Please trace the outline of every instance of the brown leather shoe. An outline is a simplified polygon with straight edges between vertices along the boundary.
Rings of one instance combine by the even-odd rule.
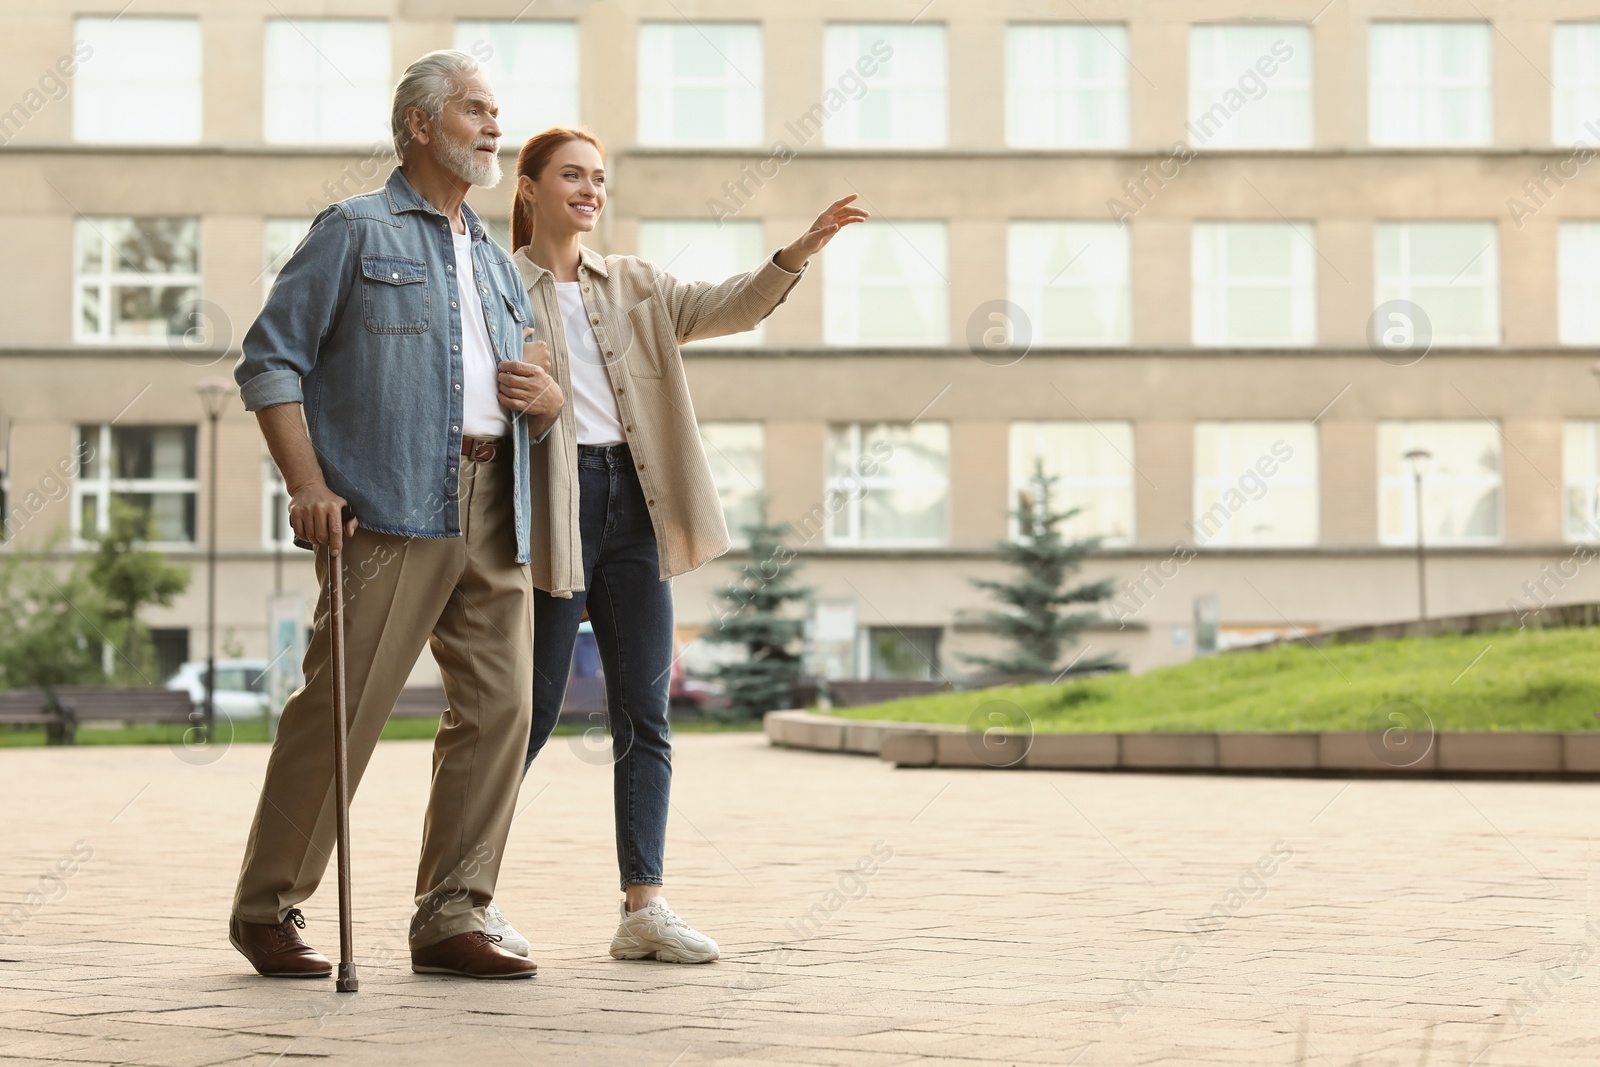
[[[498,947],[499,938],[480,931],[467,931],[426,947],[412,949],[412,970],[417,973],[447,974],[486,979],[532,978],[538,969],[535,963]]]
[[[305,943],[299,936],[298,929],[304,928],[305,920],[299,909],[291,909],[283,921],[276,925],[245,922],[235,916],[230,919],[230,942],[253,966],[263,976],[278,977],[321,978],[330,976],[333,970],[330,961]]]

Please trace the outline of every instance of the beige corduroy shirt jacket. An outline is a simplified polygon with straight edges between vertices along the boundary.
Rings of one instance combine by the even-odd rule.
[[[625,434],[653,522],[662,580],[693,570],[731,547],[720,501],[702,445],[679,347],[680,343],[751,330],[781,304],[802,275],[782,270],[771,256],[756,270],[719,283],[685,282],[634,256],[603,256],[584,247],[579,268],[580,294],[606,364]],[[535,336],[549,345],[553,373],[568,400],[557,422],[530,453],[532,580],[534,586],[564,599],[583,588],[576,435],[568,352],[552,274],[518,250],[513,257],[533,309]]]

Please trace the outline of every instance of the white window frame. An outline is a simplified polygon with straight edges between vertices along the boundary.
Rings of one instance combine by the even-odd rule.
[[[1111,221],[1055,220],[1011,220],[1007,234],[1007,275],[1009,298],[1025,315],[1032,346],[1093,347],[1121,347],[1131,343],[1131,283],[1129,227]],[[1098,312],[1098,334],[1062,334],[1049,331],[1045,304],[1051,293],[1076,291],[1085,293]],[[1063,246],[1078,249],[1063,266],[1053,272],[1055,252]]]
[[[263,47],[262,137],[266,144],[371,146],[376,152],[391,145],[390,100],[392,94],[391,33],[387,18],[297,18],[275,17],[267,19]],[[374,31],[374,37],[357,53],[369,53],[381,60],[382,74],[372,73],[356,81],[346,74],[328,51],[344,51],[332,48],[325,39],[330,32],[358,27]],[[297,50],[308,45],[316,56],[311,76],[303,86],[313,103],[296,107],[293,101],[282,102],[282,87],[275,84],[275,57],[282,48]],[[372,111],[371,118],[361,117],[371,125],[352,139],[324,129],[332,101],[346,95],[367,95],[362,105]]]
[[[867,476],[863,469],[872,459],[863,455],[863,427],[913,427],[918,424],[887,422],[830,424],[824,443],[824,460],[826,475],[825,497],[830,516],[825,525],[825,544],[835,547],[876,548],[917,548],[940,547],[949,544],[951,514],[950,439],[948,423],[929,421],[921,425],[942,428],[946,471],[942,478],[907,478],[891,477],[879,471]],[[925,538],[872,539],[863,536],[860,504],[873,490],[938,489],[944,492],[944,529],[937,535]],[[847,433],[851,462],[850,473],[841,474],[831,469],[833,455],[832,434],[839,431]],[[835,531],[834,522],[841,514],[844,518],[842,533]]]
[[[262,455],[261,500],[262,506],[261,545],[269,549],[294,547],[295,534],[288,518],[287,507],[290,497],[285,483],[269,452],[263,446]],[[281,522],[280,536],[274,539],[273,528]]]
[[[1494,134],[1494,64],[1492,30],[1489,22],[1472,20],[1394,21],[1373,21],[1369,27],[1368,68],[1369,142],[1375,146],[1414,147],[1479,147],[1491,145]],[[1473,29],[1482,69],[1472,75],[1450,78],[1424,70],[1438,38],[1428,39],[1428,34],[1447,30]],[[1445,105],[1451,94],[1466,94],[1471,102],[1464,131],[1452,137],[1439,128]],[[1380,69],[1380,55],[1387,47],[1405,48],[1407,35],[1415,49],[1408,61],[1400,64],[1398,78]],[[1431,119],[1435,127],[1431,134],[1427,130]]]
[[[1415,480],[1411,462],[1400,458],[1397,474],[1384,474],[1385,435],[1398,434],[1398,456],[1419,447],[1435,451],[1428,440],[1418,440],[1418,428],[1445,425],[1465,425],[1482,426],[1486,420],[1384,420],[1378,425],[1379,502],[1378,511],[1380,544],[1398,547],[1413,547],[1417,544]],[[1495,475],[1451,476],[1441,483],[1439,475],[1424,468],[1424,494],[1431,488],[1493,488],[1496,494],[1496,533],[1487,537],[1436,537],[1427,534],[1423,540],[1424,546],[1472,546],[1502,544],[1505,534],[1504,446],[1498,422],[1489,421],[1497,454],[1498,470]],[[1389,526],[1389,501],[1398,493],[1403,533],[1392,536],[1385,533]]]
[[[1552,83],[1551,142],[1559,146],[1593,145],[1600,140],[1600,21],[1559,21],[1552,26],[1551,79]]]
[[[1320,439],[1314,422],[1291,420],[1206,420],[1194,424],[1194,446],[1195,464],[1191,531],[1196,545],[1208,548],[1313,548],[1320,540]],[[1252,507],[1274,492],[1286,489],[1309,490],[1311,519],[1309,537],[1255,538],[1243,534],[1238,520],[1249,521]],[[1278,441],[1290,434],[1303,439],[1309,429],[1309,457],[1303,458],[1297,449],[1290,458],[1306,465],[1296,468],[1303,473],[1291,473],[1285,469],[1289,462],[1281,459],[1269,450],[1264,453],[1242,447],[1243,441],[1233,441],[1233,432],[1246,429],[1279,433]],[[1246,497],[1243,505],[1228,512],[1214,534],[1203,533],[1202,521],[1218,502],[1226,508],[1226,494],[1231,491],[1246,492],[1241,482],[1252,475],[1267,487],[1258,498]],[[1217,434],[1218,451],[1215,474],[1201,474],[1201,440],[1209,431]],[[1274,461],[1277,469],[1269,477],[1258,467],[1264,458]]]
[[[1197,23],[1190,26],[1189,57],[1189,127],[1191,147],[1210,149],[1272,149],[1287,150],[1312,148],[1315,137],[1313,51],[1310,25],[1295,23],[1231,23]],[[1267,97],[1293,93],[1297,98],[1296,123],[1249,122],[1252,107]],[[1263,42],[1252,65],[1237,70],[1224,67],[1231,52],[1229,33]],[[1201,122],[1219,104],[1229,115],[1209,136],[1201,136]],[[1260,96],[1249,96],[1241,83],[1253,77],[1265,87]],[[1280,40],[1291,49],[1291,61],[1280,60],[1273,50]],[[1236,109],[1227,102],[1230,93],[1238,94],[1242,102]],[[1264,61],[1275,69],[1270,76],[1260,70]],[[1209,67],[1210,80],[1202,81],[1201,72]],[[1210,64],[1203,58],[1209,52]]]
[[[119,14],[114,17],[80,16],[75,19],[74,40],[90,50],[78,67],[73,88],[73,139],[82,144],[198,144],[203,138],[203,54],[200,18],[192,16],[152,16]],[[148,39],[165,31],[166,38],[158,46]]]
[[[639,220],[638,241],[639,255],[665,273],[689,282],[703,281],[719,283],[759,268],[765,259],[763,224],[756,220],[729,220],[645,218]],[[765,319],[752,330],[689,342],[693,348],[746,348],[762,345],[765,340]],[[710,257],[700,254],[710,245],[714,247],[718,242],[726,242]]]
[[[645,20],[639,23],[638,108],[637,140],[640,145],[703,147],[753,146],[761,144],[764,128],[763,25],[753,21],[701,22]],[[676,133],[676,93],[688,89],[713,90],[722,93],[724,137],[702,140]],[[678,39],[702,39],[726,61],[727,68],[720,76],[681,76],[673,68]],[[746,49],[736,57],[728,55],[730,40],[744,38]],[[720,44],[707,35],[707,29],[719,31]]]
[[[1563,490],[1562,494],[1563,536],[1568,543],[1600,543],[1600,420],[1568,420],[1563,422]],[[1588,516],[1587,521],[1574,515],[1574,503],[1583,516]]]
[[[1100,149],[1123,148],[1129,145],[1128,60],[1128,33],[1126,23],[1052,23],[1012,23],[1007,26],[1006,82],[1007,143],[1010,147]],[[1080,72],[1075,64],[1086,41],[1103,55],[1114,55],[1109,76],[1093,76]],[[1083,98],[1088,94],[1106,94],[1098,117],[1104,132],[1094,137],[1079,120],[1084,115]],[[1031,58],[1047,69],[1024,70],[1024,64]],[[1030,123],[1029,118],[1045,112],[1047,121]]]
[[[1600,346],[1600,220],[1561,220],[1558,231],[1559,342],[1564,345]]]
[[[1500,345],[1503,326],[1500,312],[1499,235],[1496,223],[1479,220],[1449,220],[1403,221],[1378,221],[1374,241],[1375,308],[1395,299],[1414,302],[1428,316],[1432,344],[1483,347]],[[1410,267],[1413,241],[1420,235],[1440,226],[1470,226],[1478,228],[1487,240],[1486,247],[1461,267],[1454,276],[1413,274]],[[1414,300],[1418,289],[1450,288],[1460,283],[1470,275],[1476,276],[1480,290],[1479,305],[1485,309],[1489,319],[1489,332],[1479,335],[1441,332],[1440,323],[1424,302]],[[1392,272],[1386,271],[1382,261],[1385,230],[1393,232],[1398,240],[1398,268]]]
[[[454,47],[478,59],[496,96],[504,144],[519,145],[534,134],[551,127],[573,127],[580,124],[580,42],[576,20],[540,19],[460,19],[455,24]],[[512,45],[525,58],[521,68],[513,68],[499,50]]]
[[[858,99],[846,99],[836,112],[831,112],[823,126],[823,143],[829,147],[886,149],[946,147],[949,142],[949,66],[948,35],[944,25],[935,23],[863,23],[829,22],[825,28],[822,105],[826,110],[831,93],[840,93],[839,79],[855,72],[862,57],[875,58],[874,45],[882,39],[894,54],[880,63],[874,76],[862,79],[867,86]],[[859,100],[871,96],[880,98],[888,93],[892,118],[890,135],[881,139],[870,139],[861,133]],[[930,70],[895,62],[899,53],[919,37],[932,56]]]
[[[274,216],[263,219],[263,243],[262,300],[266,300],[279,273],[309,232],[313,218],[294,216]],[[274,239],[275,224],[279,230],[296,230],[299,234],[293,241],[275,248],[280,242]]]
[[[158,493],[188,493],[195,498],[195,538],[191,541],[151,541],[148,547],[171,550],[194,547],[201,544],[200,517],[199,429],[197,425],[172,423],[150,424],[150,428],[185,428],[195,433],[196,473],[194,478],[138,478],[122,479],[111,476],[115,455],[112,446],[113,425],[109,423],[74,425],[74,455],[92,455],[97,462],[98,475],[91,483],[82,475],[81,465],[73,480],[70,524],[72,540],[77,547],[85,547],[94,536],[109,530],[111,497],[115,494]],[[87,532],[82,529],[82,506],[84,499],[93,496],[96,501],[96,529]],[[91,425],[99,431],[93,442],[86,442],[84,432]],[[84,451],[87,443],[92,452]]]
[[[1192,342],[1201,347],[1307,347],[1315,344],[1317,327],[1316,314],[1317,290],[1315,238],[1313,223],[1245,220],[1207,221],[1193,223],[1191,254]],[[1257,275],[1227,276],[1228,238],[1246,228],[1280,231],[1289,248],[1290,272],[1287,276]],[[1239,336],[1229,321],[1230,294],[1243,290],[1280,291],[1288,293],[1290,333],[1280,336]]]
[[[925,221],[877,221],[855,224],[841,231],[832,242],[824,259],[824,340],[826,345],[840,347],[945,347],[949,339],[948,225],[942,220]],[[926,335],[901,334],[863,340],[863,307],[869,305],[876,293],[904,290],[921,309],[931,328]],[[883,238],[895,243],[900,262],[910,270],[897,276],[870,276],[863,270],[866,248],[861,242]]]
[[[710,461],[714,485],[723,508],[724,516],[730,538],[735,547],[749,544],[742,525],[736,522],[728,507],[729,495],[754,493],[758,504],[765,493],[765,462],[766,454],[765,423],[755,420],[701,420],[700,433]],[[735,464],[722,450],[714,438],[723,429],[754,430],[759,442],[757,446],[759,455],[753,470]],[[724,473],[725,467],[733,473]]]
[[[1099,536],[1103,547],[1122,547],[1135,543],[1137,532],[1133,422],[1124,420],[1093,422],[1085,420],[1020,420],[1011,422],[1009,434],[1010,488],[1008,499],[1008,537],[1018,541],[1023,533],[1015,512],[1020,508],[1020,492],[1030,487],[1035,457],[1046,456],[1045,473],[1054,476],[1053,505],[1058,513],[1085,506],[1085,494],[1102,494],[1110,491],[1125,497],[1126,533],[1120,536],[1090,525],[1088,519],[1080,515],[1062,526],[1063,536],[1074,539]],[[1049,461],[1050,447],[1041,448],[1048,435],[1092,434],[1101,439],[1126,470],[1081,475],[1062,470]],[[1071,449],[1071,440],[1062,443]]]
[[[203,221],[195,216],[80,216],[74,228],[72,311],[75,343],[144,347],[175,344],[194,332],[194,327],[182,334],[118,335],[112,331],[113,313],[112,292],[118,288],[193,289],[192,303],[198,311],[202,297],[203,255]],[[110,223],[135,220],[141,218],[164,218],[193,223],[195,230],[196,270],[155,275],[139,270],[112,269],[112,265],[124,266],[121,255],[107,232]],[[98,291],[101,313],[98,328],[93,334],[84,328],[84,292],[87,287]],[[100,242],[100,270],[80,273],[79,266],[84,242]]]

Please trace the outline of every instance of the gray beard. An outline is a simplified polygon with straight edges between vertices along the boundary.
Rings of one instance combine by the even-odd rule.
[[[455,175],[473,186],[491,188],[500,182],[502,175],[498,152],[487,162],[479,162],[475,157],[472,142],[454,140],[447,137],[440,137],[440,162]]]

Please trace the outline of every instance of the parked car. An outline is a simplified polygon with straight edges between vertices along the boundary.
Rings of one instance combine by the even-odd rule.
[[[217,719],[244,720],[262,718],[270,702],[266,687],[267,661],[256,659],[218,659],[217,664],[217,679],[214,697]],[[196,711],[204,713],[207,664],[203,661],[185,663],[166,684],[166,688],[187,691]]]

